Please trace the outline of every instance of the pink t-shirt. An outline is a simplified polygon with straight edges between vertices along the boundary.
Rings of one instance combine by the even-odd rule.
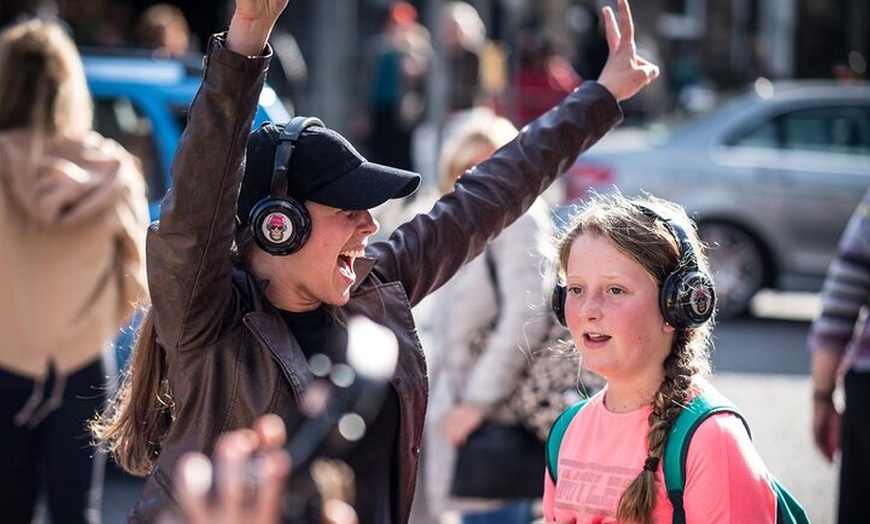
[[[558,456],[558,482],[555,486],[546,472],[542,511],[547,522],[562,521],[578,524],[595,524],[616,523],[615,516],[620,496],[641,470],[647,455],[648,418],[651,411],[651,405],[628,413],[614,413],[607,410],[603,402],[605,390],[592,397],[587,405],[579,411],[566,430]],[[776,498],[766,479],[767,469],[754,447],[741,421],[733,415],[724,413],[712,416],[701,424],[692,438],[687,457],[684,501],[687,523],[730,524],[774,523],[776,519]],[[668,499],[660,463],[657,473],[657,501],[653,516],[654,523],[671,524],[674,508]]]

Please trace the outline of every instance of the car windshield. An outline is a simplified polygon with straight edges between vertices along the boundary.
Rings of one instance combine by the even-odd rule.
[[[708,126],[710,121],[718,119],[723,114],[729,113],[731,109],[744,105],[748,94],[744,91],[722,94],[710,100],[708,104],[701,110],[693,112],[681,111],[672,113],[657,119],[646,126],[649,136],[650,143],[657,145],[662,145],[685,137],[694,135],[698,130]]]

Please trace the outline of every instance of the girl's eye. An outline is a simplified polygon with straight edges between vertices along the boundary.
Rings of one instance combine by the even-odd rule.
[[[572,286],[568,286],[567,290],[570,294],[577,295],[581,294],[583,292],[583,288],[579,286],[574,285]]]
[[[625,292],[622,288],[616,287],[611,287],[610,289],[610,293],[614,295],[620,295],[625,293]]]

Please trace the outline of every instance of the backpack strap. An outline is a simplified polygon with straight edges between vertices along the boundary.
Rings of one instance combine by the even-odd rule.
[[[685,483],[686,464],[690,440],[694,433],[704,420],[717,413],[732,413],[740,419],[751,439],[751,432],[747,421],[734,404],[716,390],[706,390],[695,398],[681,411],[669,433],[665,448],[663,470],[668,496],[674,508],[673,524],[686,524],[686,519],[683,498]],[[547,468],[552,482],[557,483],[558,454],[565,431],[579,410],[589,402],[587,397],[573,405],[561,413],[552,426],[549,434],[545,451]],[[768,474],[769,480],[777,498],[777,522],[790,522],[805,524],[810,522],[805,510],[790,492],[786,490],[772,474]]]
[[[550,430],[547,441],[547,445],[545,450],[547,467],[550,477],[555,485],[557,478],[558,454],[564,434],[577,412],[588,402],[589,398],[585,398],[568,408],[560,414],[554,422]]]
[[[790,524],[810,524],[809,516],[803,507],[793,494],[786,489],[776,477],[769,473],[768,480],[777,498],[777,523]]]
[[[683,408],[669,432],[665,447],[663,469],[665,482],[669,498],[674,508],[673,524],[686,524],[685,511],[683,503],[683,496],[685,485],[686,463],[690,441],[694,433],[704,420],[715,414],[724,412],[736,415],[743,423],[751,437],[749,424],[734,404],[715,390],[706,390],[690,401],[688,405]]]

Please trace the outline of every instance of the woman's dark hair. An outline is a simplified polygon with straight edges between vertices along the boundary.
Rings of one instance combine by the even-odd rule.
[[[153,470],[155,460],[160,451],[162,442],[170,427],[175,415],[175,403],[168,379],[164,351],[157,342],[152,309],[148,308],[140,327],[130,361],[123,373],[120,388],[110,400],[105,410],[91,421],[90,430],[96,440],[113,458],[122,469],[133,475],[146,476]],[[237,265],[247,268],[253,238],[249,228],[237,228],[232,256]]]
[[[147,476],[153,468],[154,461],[161,448],[161,443],[174,418],[174,402],[166,374],[166,366],[162,349],[157,342],[152,312],[149,308],[144,316],[130,360],[123,374],[120,388],[110,400],[105,410],[90,422],[91,433],[122,469],[134,475]]]

